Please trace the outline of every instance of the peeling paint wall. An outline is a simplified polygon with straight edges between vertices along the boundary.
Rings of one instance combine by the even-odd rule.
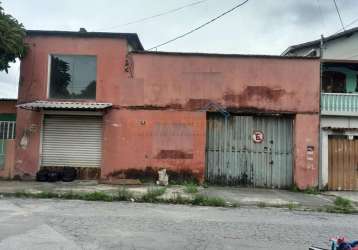
[[[220,57],[186,56],[159,54],[131,54],[134,69],[133,80],[137,85],[136,89],[126,84],[122,86],[122,94],[135,96],[136,92],[140,93],[140,99],[132,100],[126,100],[122,105],[129,106],[138,105],[145,106],[154,105],[162,107],[190,110],[197,110],[203,108],[210,102],[215,102],[233,110],[241,110],[271,112],[271,111],[301,113],[308,112],[319,113],[319,88],[320,66],[318,59],[294,59],[255,57]]]
[[[0,114],[16,114],[16,105],[17,101],[15,100],[0,100]]]
[[[318,137],[319,133],[319,115],[303,114],[298,114],[295,119],[294,126],[294,182],[300,189],[304,189],[308,187],[318,187],[319,164],[318,166],[319,158],[319,141]]]
[[[29,45],[28,55],[21,61],[19,92],[18,102],[23,103],[36,100],[47,100],[49,73],[49,55],[54,54],[96,55],[97,59],[96,102],[109,102],[115,104],[119,104],[119,84],[122,78],[126,78],[124,72],[127,50],[127,41],[122,39],[98,38],[90,38],[52,37],[38,36],[36,37],[27,37],[25,42]],[[16,145],[16,158],[15,175],[34,177],[40,166],[41,140],[41,130],[43,115],[41,112],[19,109],[17,114]]]
[[[205,167],[205,144],[206,116],[205,112],[184,112],[152,110],[110,110],[105,116],[104,122],[103,163],[102,173],[102,178],[108,178],[112,175],[121,172],[125,178],[127,173],[134,169],[145,169],[149,167],[155,171],[164,168],[176,173],[185,172],[190,173],[198,179],[203,180],[203,176]]]

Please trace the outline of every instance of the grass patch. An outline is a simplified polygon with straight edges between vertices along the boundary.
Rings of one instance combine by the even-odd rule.
[[[184,186],[184,190],[186,193],[193,194],[198,193],[198,186],[194,183],[186,183]]]
[[[224,199],[220,197],[211,197],[203,195],[195,195],[191,202],[192,205],[209,206],[214,206],[218,207],[220,206],[225,207],[226,205],[226,203]]]
[[[260,202],[256,205],[260,208],[264,208],[267,207],[267,204],[264,202]]]
[[[299,205],[295,203],[290,203],[286,205],[288,206],[286,207],[290,210],[293,210],[299,207]]]
[[[135,198],[134,197],[133,193],[128,190],[127,188],[123,187],[119,189],[116,198],[115,196],[115,200],[120,201],[130,201]]]
[[[352,202],[349,200],[342,197],[337,197],[334,202],[334,205],[337,206],[347,208],[353,208]]]
[[[156,202],[158,201],[158,197],[162,195],[166,192],[166,188],[164,187],[149,187],[146,194],[141,197],[142,201],[147,202]]]
[[[337,197],[334,202],[334,205],[332,206],[326,206],[324,210],[325,212],[332,213],[340,213],[347,214],[358,213],[358,212],[354,207],[351,201],[347,199],[341,197]]]
[[[93,193],[89,193],[83,194],[83,200],[92,201],[103,201],[110,202],[114,200],[114,197],[112,195],[104,193],[105,192],[91,192]]]
[[[301,189],[295,185],[293,185],[292,187],[291,185],[290,191],[293,192],[299,192],[307,194],[312,194],[316,195],[320,193],[318,187],[309,187],[305,189]]]

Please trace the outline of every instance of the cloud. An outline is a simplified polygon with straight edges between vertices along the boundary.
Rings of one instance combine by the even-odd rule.
[[[327,36],[335,32],[341,28],[333,2],[326,0],[284,0],[280,1],[268,0],[250,0],[247,4],[206,27],[184,38],[161,48],[159,50],[219,53],[268,54],[279,54],[291,45],[317,39],[323,34]],[[158,0],[154,1],[142,0],[121,1],[115,0],[66,0],[58,1],[36,0],[27,1],[19,0],[2,0],[2,5],[7,13],[11,14],[24,24],[27,29],[68,30],[77,31],[81,26],[90,31],[105,31],[109,27],[118,26],[107,31],[118,32],[133,32],[138,33],[145,48],[149,48],[186,32],[194,27],[207,21],[237,4],[238,0],[225,0],[219,1],[213,0],[155,19],[129,26],[119,26],[121,24],[168,10],[195,1],[193,0]],[[0,73],[1,90],[0,97],[9,93],[16,95],[16,86],[18,82],[19,63],[16,63],[8,75]],[[357,0],[337,0],[343,19],[346,24],[357,18],[358,7]]]

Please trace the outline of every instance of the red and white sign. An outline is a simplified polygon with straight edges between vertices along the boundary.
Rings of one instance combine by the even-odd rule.
[[[262,143],[264,139],[264,133],[261,131],[254,131],[252,137],[253,142],[256,143]]]

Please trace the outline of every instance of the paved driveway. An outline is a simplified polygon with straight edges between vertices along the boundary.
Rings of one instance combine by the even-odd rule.
[[[284,209],[230,208],[194,207],[189,206],[128,203],[115,202],[111,203],[62,200],[0,199],[0,249],[150,249],[256,249],[271,249],[280,250],[307,249],[312,242],[322,245],[327,243],[328,238],[337,234],[349,237],[358,236],[358,215],[344,215],[304,212],[292,212]]]

